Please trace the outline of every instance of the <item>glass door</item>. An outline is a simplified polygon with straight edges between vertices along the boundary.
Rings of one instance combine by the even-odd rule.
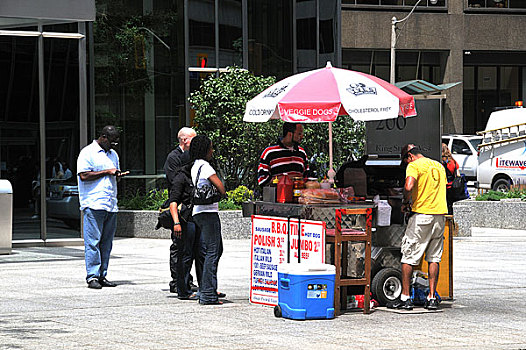
[[[47,239],[68,238],[80,238],[80,217],[76,171],[76,161],[79,151],[79,81],[78,40],[72,39],[44,38],[44,42],[45,110],[45,121],[46,181],[46,217]],[[53,28],[44,28],[48,30]]]

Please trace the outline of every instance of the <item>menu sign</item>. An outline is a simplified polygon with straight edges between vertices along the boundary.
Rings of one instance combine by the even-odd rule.
[[[289,223],[287,218],[259,216],[254,215],[252,219],[251,262],[251,280],[250,299],[251,303],[275,306],[278,302],[278,277],[277,268],[279,264],[287,262],[289,253],[291,263],[298,263],[298,221],[301,226],[301,235],[299,241],[300,263],[325,263],[325,238],[326,224],[322,221],[300,220],[291,218]],[[290,235],[287,234],[290,229]]]

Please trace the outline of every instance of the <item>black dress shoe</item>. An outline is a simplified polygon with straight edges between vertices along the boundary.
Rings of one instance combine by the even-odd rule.
[[[102,288],[103,287],[115,287],[118,286],[114,283],[109,281],[105,278],[103,278],[98,281]]]
[[[197,286],[192,282],[190,282],[190,285],[192,292],[197,292],[198,290],[198,286]]]
[[[201,305],[223,305],[223,302],[218,300],[216,301],[209,302],[205,302],[199,301],[200,306]]]
[[[218,298],[225,298],[226,296],[226,294],[221,292],[217,292],[218,296]]]
[[[88,282],[88,288],[95,289],[101,289],[102,287],[102,286],[97,279],[93,279]]]
[[[407,301],[402,301],[399,299],[396,300],[387,304],[387,308],[392,309],[411,310],[413,310],[413,305],[410,299],[406,300]]]

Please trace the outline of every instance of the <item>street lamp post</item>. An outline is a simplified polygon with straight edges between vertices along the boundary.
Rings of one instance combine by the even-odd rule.
[[[411,10],[407,16],[400,20],[393,16],[391,22],[391,32],[390,63],[390,83],[393,84],[395,83],[395,69],[396,55],[395,51],[397,38],[396,29],[397,24],[401,23],[405,21],[410,17],[417,7],[422,0],[418,0]],[[439,0],[428,0],[434,6]]]

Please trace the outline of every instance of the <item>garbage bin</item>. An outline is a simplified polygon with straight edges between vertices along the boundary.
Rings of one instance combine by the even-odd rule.
[[[13,193],[11,184],[8,180],[0,179],[0,254],[10,254],[12,247],[12,229],[13,207]]]

